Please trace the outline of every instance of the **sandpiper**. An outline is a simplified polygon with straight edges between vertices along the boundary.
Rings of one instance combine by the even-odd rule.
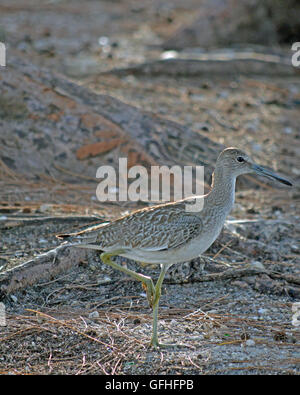
[[[153,311],[153,326],[150,346],[157,348],[167,346],[159,343],[157,330],[158,318],[158,307],[161,294],[161,287],[167,270],[174,264],[191,260],[202,254],[209,248],[219,235],[227,217],[234,204],[236,178],[241,174],[254,173],[274,179],[286,185],[291,186],[290,182],[273,172],[253,162],[248,155],[238,148],[231,147],[222,151],[218,157],[212,180],[211,191],[205,195],[150,207],[139,210],[115,220],[110,223],[102,225],[96,227],[96,236],[93,243],[79,243],[75,247],[89,248],[103,251],[101,257],[103,262],[141,282],[146,290],[148,302]],[[150,277],[129,269],[116,263],[110,258],[114,256],[121,256],[146,264],[157,264],[161,266],[160,275],[155,285]],[[202,210],[198,212],[186,212],[186,203],[195,202],[195,198],[203,200]],[[82,237],[88,231],[83,231],[75,234],[59,236],[77,236]]]

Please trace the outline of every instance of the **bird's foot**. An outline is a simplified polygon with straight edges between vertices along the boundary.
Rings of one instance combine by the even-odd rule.
[[[174,349],[174,350],[190,348],[195,348],[191,346],[186,344],[166,343],[161,343],[157,340],[159,339],[152,338],[148,347],[149,348],[154,348],[155,350],[166,349]]]

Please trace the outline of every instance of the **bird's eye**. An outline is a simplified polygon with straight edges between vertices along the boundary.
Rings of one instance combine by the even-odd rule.
[[[243,157],[239,156],[237,157],[237,161],[241,163],[245,161]]]

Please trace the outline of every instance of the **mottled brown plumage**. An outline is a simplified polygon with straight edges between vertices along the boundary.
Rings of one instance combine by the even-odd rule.
[[[227,148],[219,155],[213,177],[212,189],[208,194],[171,203],[164,204],[139,210],[109,223],[95,227],[91,230],[78,233],[79,237],[87,236],[88,244],[79,244],[78,247],[97,249],[105,251],[101,256],[102,260],[113,267],[126,273],[142,282],[147,290],[148,303],[153,307],[153,330],[151,345],[155,347],[159,346],[157,334],[157,323],[158,305],[163,279],[167,269],[173,264],[190,260],[205,252],[218,236],[234,203],[236,177],[242,174],[255,173],[275,179],[287,185],[291,185],[291,183],[273,172],[255,164],[244,152],[236,148]],[[118,255],[133,259],[139,262],[161,264],[161,272],[155,288],[151,278],[132,271],[113,262],[110,257]],[[194,204],[201,203],[202,210],[194,212],[186,211],[187,204]]]
[[[147,251],[160,251],[178,248],[200,235],[203,227],[201,218],[195,214],[185,212],[185,204],[184,201],[149,208],[137,211],[131,214],[117,220],[106,226],[97,237],[97,243],[104,249],[118,248],[131,249],[139,249]]]

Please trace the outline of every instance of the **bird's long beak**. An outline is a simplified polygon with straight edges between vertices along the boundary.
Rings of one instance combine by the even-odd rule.
[[[251,169],[256,173],[263,176],[274,179],[286,185],[291,186],[292,186],[292,183],[289,181],[283,178],[272,171],[269,170],[263,167],[253,163],[252,165],[251,163]]]

